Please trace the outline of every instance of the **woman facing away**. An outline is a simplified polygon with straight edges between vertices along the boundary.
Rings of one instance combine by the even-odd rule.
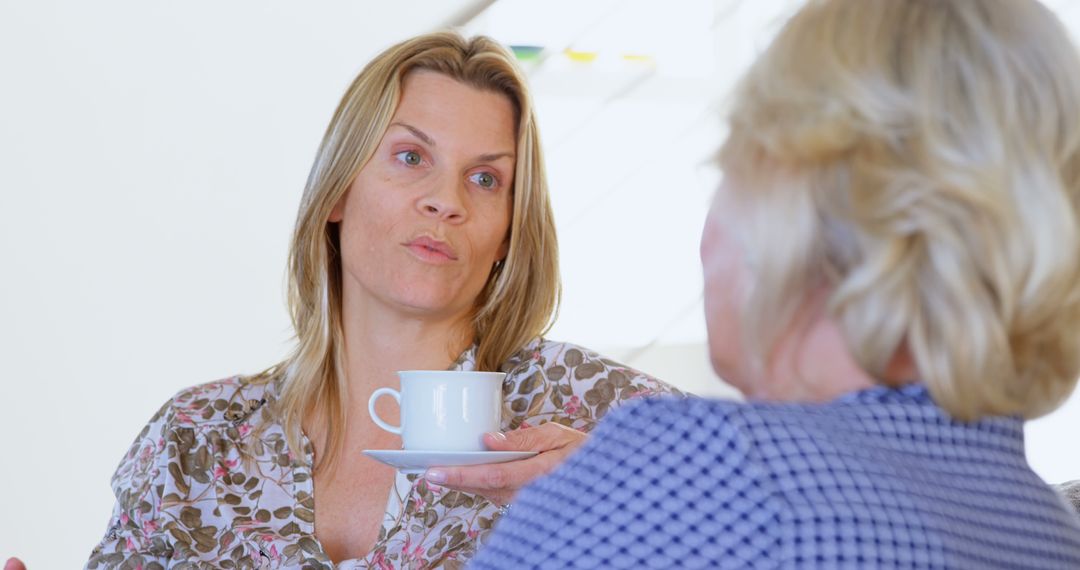
[[[1073,391],[1080,367],[1080,62],[1064,28],[1046,8],[1032,0],[812,0],[799,10],[743,79],[729,117],[730,133],[718,156],[725,175],[701,238],[710,355],[716,371],[746,394],[749,403],[659,399],[627,407],[605,419],[582,448],[556,471],[521,492],[471,566],[478,569],[583,568],[1080,568],[1080,519],[1026,464],[1022,422],[1053,410]]]
[[[599,418],[626,399],[671,390],[655,380],[580,347],[540,338],[553,318],[558,298],[557,247],[536,122],[524,78],[509,52],[484,36],[468,40],[454,33],[435,33],[407,40],[386,50],[367,65],[344,95],[320,146],[300,207],[290,255],[289,294],[297,345],[289,359],[256,376],[239,376],[183,390],[165,404],[138,436],[112,478],[117,501],[106,535],[90,556],[87,568],[235,567],[308,568],[453,568],[468,560],[519,487],[554,467],[579,444]],[[449,487],[430,485],[422,476],[406,476],[359,453],[365,449],[401,449],[400,437],[377,428],[367,414],[368,397],[381,386],[398,386],[395,371],[409,369],[506,371],[503,434],[485,436],[490,449],[539,451],[535,457],[506,464],[437,469]],[[393,424],[397,408],[383,398],[376,411]]]

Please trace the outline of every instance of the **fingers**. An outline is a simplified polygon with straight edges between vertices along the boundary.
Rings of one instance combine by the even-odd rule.
[[[573,452],[576,446],[567,446],[544,452],[530,458],[506,463],[456,467],[440,467],[428,470],[425,474],[426,480],[433,484],[484,496],[497,504],[508,504],[520,489],[537,478],[552,471]]]
[[[440,467],[428,470],[424,477],[429,481],[446,487],[495,490],[519,488],[533,479],[548,472],[562,460],[557,451],[542,454],[526,459],[504,463],[453,467]]]
[[[517,430],[507,433],[485,433],[485,445],[493,451],[538,451],[538,455],[525,459],[503,463],[452,467],[439,467],[428,470],[423,477],[430,483],[484,496],[498,504],[508,503],[518,490],[539,477],[552,471],[570,455],[588,436],[581,432],[553,422],[549,422],[534,428]]]
[[[25,565],[17,558],[14,557],[7,560],[4,566],[4,570],[26,570]]]
[[[481,497],[486,499],[498,507],[513,503],[516,492],[512,490],[503,490],[477,489],[465,487],[455,488],[445,487],[443,491],[456,491]],[[431,487],[436,487],[433,483]]]
[[[491,451],[536,451],[541,452],[555,449],[583,441],[588,436],[576,430],[553,422],[548,422],[533,428],[516,430],[505,433],[490,433],[484,435],[484,442]]]

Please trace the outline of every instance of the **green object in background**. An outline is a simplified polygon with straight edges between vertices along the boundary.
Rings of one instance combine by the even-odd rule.
[[[512,44],[511,49],[518,60],[524,62],[531,62],[539,60],[540,55],[543,50],[543,46],[513,45]]]

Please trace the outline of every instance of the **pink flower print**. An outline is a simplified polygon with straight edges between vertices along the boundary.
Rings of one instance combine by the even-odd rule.
[[[270,556],[273,560],[277,560],[281,557],[277,550],[276,545],[271,545],[270,551],[269,552]]]
[[[119,520],[121,524],[122,525],[126,526],[128,523],[130,519],[127,513],[122,513],[120,516]]]
[[[393,566],[390,562],[386,560],[383,551],[378,551],[373,558],[372,563],[377,570],[395,570]]]
[[[424,550],[422,545],[417,545],[413,550],[408,556],[409,559],[415,561],[422,561],[423,557],[423,550]]]
[[[248,523],[238,523],[233,525],[233,530],[242,535],[250,539],[253,531],[254,531],[254,522],[250,522]]]
[[[479,533],[479,531],[475,529],[470,528],[467,532],[467,536],[468,536],[470,540],[474,540],[478,537]]]
[[[151,520],[143,523],[142,529],[144,534],[150,534],[157,531],[158,526],[155,520]]]
[[[235,469],[239,463],[239,459],[224,460],[223,462],[215,467],[213,475],[215,479],[219,479]]]
[[[579,411],[581,403],[580,399],[577,395],[573,395],[564,405],[563,410],[566,414],[571,415],[575,415]]]
[[[246,437],[251,431],[251,427],[248,423],[244,423],[239,426],[238,430],[241,437]],[[291,452],[290,454],[290,460],[291,458]]]
[[[656,390],[649,388],[645,388],[631,394],[627,399],[634,399],[646,397],[651,396],[658,393]]]
[[[424,492],[427,490],[431,490],[431,487],[427,484],[426,480],[421,478],[415,483],[413,497],[414,495],[415,509],[418,512],[423,510],[427,503],[424,497]]]
[[[182,411],[176,411],[176,417],[180,422],[189,423],[193,423],[192,418]]]
[[[536,361],[538,361],[541,359],[541,355],[540,351],[534,351],[532,354],[532,359]]]
[[[126,549],[129,551],[133,551],[135,550],[135,546],[134,542],[130,536],[126,540]]]
[[[260,536],[261,540],[265,542],[270,542],[274,539],[274,535],[272,534],[267,534],[265,533]]]

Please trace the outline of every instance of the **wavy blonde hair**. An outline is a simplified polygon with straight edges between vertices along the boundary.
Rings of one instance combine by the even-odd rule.
[[[741,189],[736,206],[745,210],[745,237],[754,283],[744,307],[745,339],[761,366],[810,290],[825,286],[831,293],[827,309],[840,325],[857,363],[879,379],[898,350],[908,351],[936,401],[959,420],[1011,413],[1035,418],[1057,407],[1074,388],[1080,366],[1080,57],[1063,27],[1047,9],[1032,0],[812,0],[790,20],[740,83],[729,117],[730,133],[719,154],[720,165]]]
[[[295,352],[266,377],[282,377],[284,387],[276,404],[285,426],[289,445],[300,450],[301,421],[309,414],[326,421],[326,438],[317,466],[333,464],[341,448],[346,417],[342,309],[342,277],[337,224],[328,223],[329,214],[377,148],[399,103],[404,78],[413,71],[429,69],[476,88],[505,94],[514,105],[517,121],[517,142],[508,256],[495,267],[477,300],[472,320],[476,338],[476,370],[495,370],[516,351],[549,328],[557,309],[560,291],[556,237],[537,125],[526,81],[511,52],[487,37],[465,38],[454,32],[437,32],[416,37],[394,45],[377,56],[356,77],[344,95],[324,135],[305,188],[290,249],[288,284],[290,310],[297,340]]]

